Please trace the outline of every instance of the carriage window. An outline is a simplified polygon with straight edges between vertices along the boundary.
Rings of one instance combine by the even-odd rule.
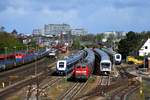
[[[110,63],[101,63],[102,67],[106,68],[110,66]]]
[[[64,62],[60,62],[59,65],[60,68],[63,68],[64,66]]]

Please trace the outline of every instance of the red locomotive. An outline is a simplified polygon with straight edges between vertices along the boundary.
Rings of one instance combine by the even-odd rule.
[[[95,57],[94,52],[90,49],[88,49],[86,50],[88,54],[86,58],[85,57],[84,61],[79,64],[76,65],[73,72],[73,77],[76,79],[84,80],[82,79],[87,80],[93,72],[94,67]]]

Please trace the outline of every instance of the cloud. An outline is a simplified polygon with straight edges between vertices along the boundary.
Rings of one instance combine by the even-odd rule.
[[[146,8],[150,6],[150,1],[148,0],[115,0],[112,4],[115,8],[119,9],[128,8],[142,8],[145,7],[143,8],[147,7]]]
[[[39,0],[6,0],[4,1],[0,1],[0,24],[5,26],[7,30],[13,30],[11,29],[16,28],[21,32],[32,32],[33,27],[34,28],[43,27],[44,24],[55,23],[67,23],[74,27],[82,27],[86,28],[91,32],[95,32],[113,30],[121,30],[126,31],[130,30],[137,31],[141,30],[148,29],[150,20],[149,18],[150,16],[149,12],[150,8],[150,1],[148,0],[91,0]]]

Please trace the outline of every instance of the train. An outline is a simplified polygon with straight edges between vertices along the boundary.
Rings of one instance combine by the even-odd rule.
[[[117,65],[120,65],[122,62],[122,55],[121,54],[114,51],[110,48],[102,48],[103,51],[109,54],[111,58],[113,63]]]
[[[97,48],[94,49],[95,52],[98,56],[100,60],[99,64],[99,68],[100,72],[99,70],[100,74],[104,74],[107,75],[111,73],[112,69],[112,63],[108,54],[105,52]]]
[[[51,58],[57,58],[58,54],[58,50],[54,48],[51,48],[49,54],[47,55]]]
[[[1,60],[0,63],[0,71],[2,71],[12,69],[19,66],[27,64],[42,58],[48,55],[49,51],[49,50],[42,49],[33,53],[28,54],[22,53],[16,53],[15,55],[15,59],[9,59]]]
[[[86,49],[87,55],[85,59],[80,63],[75,66],[73,72],[73,78],[76,79],[83,80],[87,80],[93,72],[94,68],[95,60],[95,55],[92,49]]]
[[[62,60],[58,60],[57,62],[56,69],[56,73],[59,75],[66,75],[71,72],[73,71],[74,67],[75,63],[76,64],[86,56],[86,52],[83,50],[80,51],[75,54],[69,56]]]

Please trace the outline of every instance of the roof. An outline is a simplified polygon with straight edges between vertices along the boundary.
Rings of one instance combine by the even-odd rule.
[[[110,60],[110,59],[109,55],[105,52],[99,49],[93,49],[101,56],[101,60]]]

